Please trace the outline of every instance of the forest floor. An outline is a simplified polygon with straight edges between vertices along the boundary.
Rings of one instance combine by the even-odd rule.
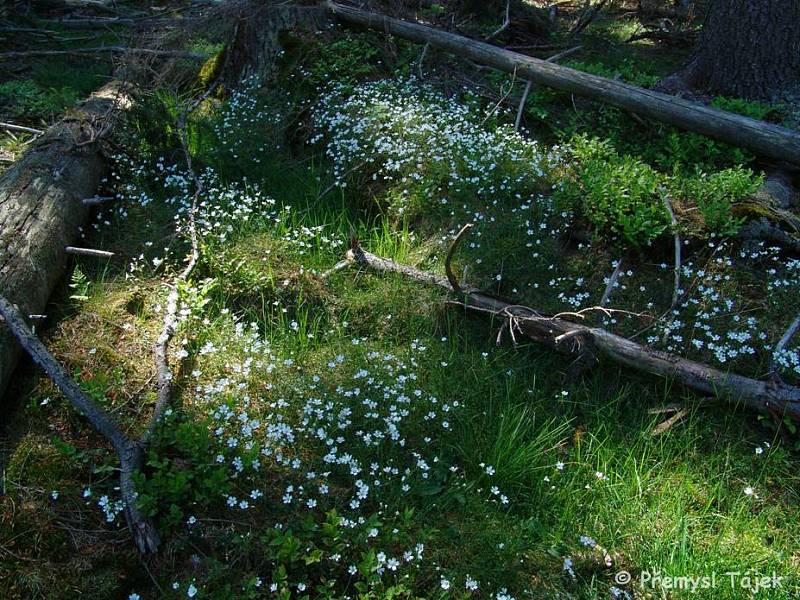
[[[0,497],[0,596],[12,598],[446,598],[745,598],[795,598],[800,590],[800,480],[794,427],[606,362],[577,375],[566,360],[541,347],[498,336],[503,325],[446,305],[442,290],[353,266],[322,276],[342,258],[353,236],[370,252],[441,274],[446,251],[462,225],[475,224],[453,259],[463,282],[550,314],[596,307],[621,260],[608,305],[614,312],[588,311],[584,320],[663,349],[753,377],[764,377],[774,359],[787,381],[800,381],[799,340],[774,357],[775,344],[797,313],[800,261],[780,248],[736,238],[745,201],[761,185],[761,165],[746,152],[553,91],[535,87],[527,99],[522,134],[512,127],[524,83],[430,51],[420,64],[420,48],[381,36],[335,29],[322,35],[293,34],[285,39],[277,83],[262,88],[251,81],[208,98],[189,119],[188,147],[204,190],[195,214],[201,259],[180,293],[180,325],[173,346],[176,398],[150,449],[139,483],[140,507],[155,519],[164,541],[157,558],[138,558],[122,519],[114,454],[41,373],[24,365],[3,420],[3,493]],[[97,211],[82,243],[116,253],[112,260],[80,257],[53,302],[43,339],[88,394],[134,433],[143,426],[155,400],[152,348],[161,330],[168,288],[185,262],[194,189],[174,122],[187,98],[162,89],[143,97],[116,140],[120,150],[106,186],[117,200]],[[567,65],[649,87],[674,70],[687,54],[645,41],[624,44],[634,27],[611,18],[591,25]],[[34,126],[99,85],[112,66],[79,67],[49,60],[0,86],[8,111]],[[683,241],[680,294],[674,309],[673,231],[662,200],[665,189],[674,205]],[[781,122],[786,109],[718,97],[719,107]]]

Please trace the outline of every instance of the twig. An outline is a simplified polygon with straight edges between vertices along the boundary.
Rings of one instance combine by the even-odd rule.
[[[515,131],[518,131],[524,111],[525,103],[526,105],[527,98],[532,87],[532,82],[528,80],[525,87],[524,91],[519,104],[514,127]]]
[[[602,7],[606,4],[608,0],[600,0],[582,14],[578,20],[574,23],[569,32],[570,35],[576,35],[583,31],[596,17]]]
[[[423,71],[422,69],[424,60],[430,46],[430,43],[426,43],[423,47],[419,58],[417,64],[418,74],[421,81],[423,78]]]
[[[485,124],[492,115],[497,112],[499,108],[512,92],[516,81],[516,69],[512,74],[512,76],[508,90],[502,95],[492,109],[486,112],[486,115],[481,123],[481,125]],[[500,91],[502,92],[502,85],[501,83]]]
[[[507,0],[506,5],[505,11],[505,15],[503,23],[500,27],[491,34],[485,38],[485,41],[489,41],[495,38],[509,27],[510,23],[510,18],[511,0]]]
[[[778,369],[776,358],[785,348],[800,328],[800,314],[798,314],[794,320],[789,326],[775,347],[772,353],[772,358],[770,371],[773,373],[777,373]]]
[[[527,81],[526,86],[519,104],[515,122],[515,131],[518,131],[524,111],[524,108],[530,91],[532,87],[532,81]],[[546,62],[556,62],[564,58],[573,54],[582,49],[580,45],[556,54],[546,59]]]
[[[334,189],[336,188],[343,179],[361,168],[367,164],[368,160],[364,160],[349,169],[340,176],[332,183],[328,186],[322,191],[318,194],[311,206],[313,206]]]
[[[38,50],[16,51],[0,52],[0,60],[47,56],[79,55],[111,53],[112,54],[137,54],[173,58],[183,58],[198,61],[205,61],[208,57],[207,55],[183,51],[169,50],[160,50],[145,48],[131,48],[119,46],[106,46],[102,47],[98,47],[57,50]]]
[[[444,265],[447,279],[452,289],[455,293],[463,293],[457,278],[452,270],[451,262],[456,249],[461,240],[464,236],[473,226],[473,224],[469,223],[462,227],[453,240],[449,248],[446,256]]]
[[[196,215],[200,197],[204,189],[202,181],[194,171],[192,157],[189,149],[186,122],[189,115],[209,97],[220,81],[220,76],[210,84],[206,91],[186,108],[179,116],[176,124],[182,149],[187,165],[187,170],[194,184],[195,188],[189,212],[189,222],[190,252],[185,266],[172,285],[167,300],[167,308],[161,333],[154,349],[157,384],[157,392],[156,403],[149,423],[141,438],[141,444],[147,444],[152,437],[168,406],[171,398],[173,373],[169,365],[168,355],[169,345],[176,331],[179,295],[178,284],[187,281],[199,260],[199,243],[196,225]],[[235,38],[238,27],[238,22],[233,34]],[[226,63],[220,71],[225,72]]]
[[[663,199],[665,207],[669,214],[674,235],[674,286],[672,298],[670,306],[670,310],[674,309],[678,301],[680,289],[680,277],[682,244],[678,228],[678,223],[670,200],[668,196],[664,194]]]
[[[102,258],[111,258],[116,255],[112,252],[94,249],[66,246],[64,251],[68,254],[90,256]]]
[[[600,301],[600,306],[602,307],[606,306],[608,302],[621,273],[623,261],[619,259],[612,274],[609,279],[607,285]]]
[[[672,416],[658,425],[651,432],[651,436],[655,437],[669,430],[673,426],[685,418],[689,413],[689,409],[683,408],[679,410]]]
[[[44,133],[44,131],[37,129],[29,127],[16,125],[10,123],[0,122],[0,128],[7,130],[27,133],[31,133],[36,135],[40,135]]]
[[[331,268],[321,274],[320,278],[324,280],[328,279],[331,275],[348,267],[353,264],[353,260],[350,258],[346,258],[336,263],[332,268]]]

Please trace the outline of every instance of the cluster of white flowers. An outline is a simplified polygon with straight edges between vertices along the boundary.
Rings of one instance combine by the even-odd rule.
[[[100,497],[97,503],[106,516],[106,520],[109,524],[115,522],[119,514],[123,511],[125,504],[121,499],[113,500],[106,495]]]
[[[325,154],[332,162],[334,175],[342,187],[346,185],[345,178],[354,168],[369,174],[375,182],[400,185],[400,206],[396,207],[402,214],[410,188],[434,174],[438,186],[425,190],[432,202],[445,205],[451,202],[451,197],[465,191],[486,198],[538,183],[544,175],[548,159],[536,142],[520,135],[511,126],[481,127],[489,115],[481,115],[477,103],[469,101],[469,92],[465,91],[466,102],[446,97],[424,83],[410,78],[363,83],[353,89],[336,86],[321,98],[313,113],[313,123],[317,133],[309,143],[325,142]]]
[[[398,499],[429,495],[448,486],[468,490],[465,468],[448,460],[441,437],[461,407],[460,401],[444,401],[426,392],[420,382],[421,359],[429,348],[415,340],[402,355],[370,350],[368,339],[355,338],[348,352],[331,356],[321,373],[311,374],[299,368],[291,358],[283,358],[258,334],[258,326],[235,323],[230,345],[205,352],[239,357],[235,363],[228,359],[223,377],[211,377],[200,370],[193,372],[195,400],[211,418],[210,427],[216,443],[216,464],[226,465],[231,485],[221,500],[233,511],[250,511],[262,506],[281,507],[287,521],[275,527],[288,529],[293,514],[325,516],[334,508],[341,517],[341,532],[363,545],[353,547],[353,557],[336,552],[323,558],[331,569],[345,568],[367,548],[376,552],[375,573],[398,578],[407,566],[416,569],[423,556],[424,544],[417,542],[397,550],[397,542],[413,534],[406,530]],[[489,491],[479,490],[484,501],[510,503],[496,485]],[[458,584],[473,592],[482,584],[468,575]],[[473,469],[490,477],[495,473],[493,466],[482,464]],[[247,391],[255,384],[268,392],[250,395]],[[275,473],[280,473],[281,487],[275,488]],[[449,585],[454,576],[442,579],[442,587]],[[191,525],[196,533],[202,525],[198,520]],[[349,574],[357,573],[356,565],[350,565]],[[380,515],[380,525],[376,525],[373,516]]]

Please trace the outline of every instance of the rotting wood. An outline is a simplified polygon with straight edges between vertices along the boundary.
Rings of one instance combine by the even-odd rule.
[[[345,24],[373,29],[404,38],[422,44],[426,43],[454,53],[460,57],[484,64],[532,82],[593,99],[683,129],[697,132],[718,140],[749,149],[757,154],[800,165],[800,133],[772,124],[708,107],[691,101],[561,66],[438,29],[339,4],[328,0],[325,5],[335,17]]]
[[[23,315],[43,313],[50,293],[66,268],[68,257],[64,249],[78,238],[80,227],[87,221],[89,208],[80,201],[95,193],[104,171],[104,162],[99,145],[98,130],[108,132],[118,113],[130,105],[130,91],[125,84],[115,81],[106,85],[70,115],[50,128],[36,140],[20,158],[0,176],[0,294],[19,306]],[[19,347],[7,330],[0,328],[0,398],[4,392],[19,357]],[[94,137],[93,144],[82,143]]]
[[[509,330],[546,346],[560,353],[584,360],[588,351],[591,359],[595,353],[621,365],[637,370],[671,378],[691,389],[704,395],[716,396],[734,405],[739,405],[779,417],[786,416],[800,421],[800,387],[791,386],[776,378],[763,381],[723,371],[676,355],[644,346],[600,328],[587,326],[567,320],[561,314],[552,316],[462,286],[458,302],[448,302],[465,310],[506,320]],[[399,273],[417,281],[441,287],[450,292],[455,291],[448,278],[419,270],[370,253],[354,242],[345,256],[349,261],[378,271]]]

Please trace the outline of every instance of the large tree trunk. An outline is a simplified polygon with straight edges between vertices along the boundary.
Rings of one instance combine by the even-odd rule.
[[[716,0],[711,3],[694,57],[682,75],[688,84],[694,88],[717,94],[759,100],[774,100],[800,86],[800,2],[796,0]]]
[[[23,315],[42,313],[50,295],[59,278],[63,276],[67,261],[65,247],[75,240],[88,215],[88,206],[81,201],[95,194],[105,167],[98,142],[110,129],[118,110],[130,103],[124,87],[120,82],[112,82],[97,92],[80,108],[52,127],[11,167],[0,178],[0,293],[18,306]],[[20,348],[6,327],[0,324],[0,398],[8,384],[20,353]]]

